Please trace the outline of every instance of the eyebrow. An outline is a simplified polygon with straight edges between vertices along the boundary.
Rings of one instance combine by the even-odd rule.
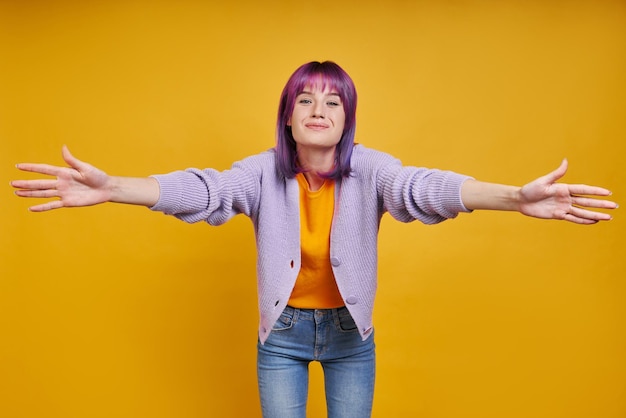
[[[327,96],[336,96],[340,98],[341,98],[339,94],[340,93],[328,93]],[[302,91],[302,92],[297,95],[300,95],[305,94],[312,95],[313,93],[309,91]]]

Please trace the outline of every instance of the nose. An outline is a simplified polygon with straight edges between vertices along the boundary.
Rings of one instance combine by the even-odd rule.
[[[313,107],[313,115],[311,115],[315,118],[324,118],[323,103],[317,102]]]

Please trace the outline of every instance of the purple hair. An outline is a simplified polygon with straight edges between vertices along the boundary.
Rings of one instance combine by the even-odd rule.
[[[353,81],[345,71],[335,63],[330,61],[320,62],[315,61],[303,65],[296,70],[289,79],[283,90],[280,99],[276,130],[276,146],[278,170],[287,178],[292,178],[298,173],[303,171],[297,164],[296,143],[292,135],[291,128],[286,124],[292,115],[295,104],[296,97],[304,91],[307,86],[317,85],[322,89],[328,89],[336,91],[340,96],[345,114],[345,124],[341,139],[336,147],[335,156],[336,164],[329,173],[317,173],[323,177],[337,180],[350,175],[350,160],[353,148],[356,125],[355,117],[356,113],[357,95]]]

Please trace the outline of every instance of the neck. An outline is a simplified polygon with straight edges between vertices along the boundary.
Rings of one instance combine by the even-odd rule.
[[[325,173],[330,171],[333,167],[335,163],[335,149],[318,149],[302,148],[298,150],[298,164],[305,170],[304,175],[309,185],[310,189],[314,191],[319,189],[326,180],[316,173]]]

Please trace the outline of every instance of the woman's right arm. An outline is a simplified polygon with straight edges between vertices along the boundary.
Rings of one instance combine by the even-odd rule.
[[[22,163],[15,166],[21,171],[32,172],[56,177],[56,179],[17,180],[10,182],[16,190],[15,194],[21,197],[38,198],[57,198],[54,200],[33,206],[28,209],[34,212],[41,212],[64,207],[74,207],[89,206],[107,202],[113,202],[147,206],[152,207],[157,203],[160,193],[159,185],[156,179],[150,177],[146,178],[141,178],[110,176],[101,170],[75,158],[64,145],[62,152],[63,158],[70,167],[62,167],[45,164]]]

